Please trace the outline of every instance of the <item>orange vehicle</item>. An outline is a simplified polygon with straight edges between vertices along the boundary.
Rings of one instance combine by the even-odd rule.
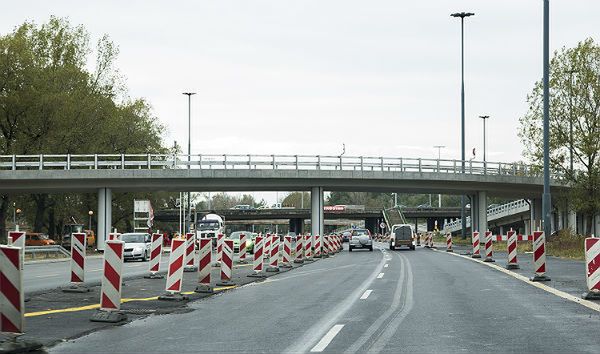
[[[26,235],[25,245],[28,246],[44,246],[53,245],[55,244],[54,240],[50,239],[47,234],[28,232]]]

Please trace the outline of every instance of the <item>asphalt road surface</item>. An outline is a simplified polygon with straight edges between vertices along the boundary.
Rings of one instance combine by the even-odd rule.
[[[425,249],[393,251],[384,250],[384,244],[377,244],[381,248],[374,251],[341,252],[332,258],[321,260],[290,272],[272,277],[261,283],[255,283],[190,304],[191,312],[148,317],[128,324],[93,333],[50,349],[54,353],[108,352],[117,353],[162,352],[178,353],[187,352],[321,352],[344,353],[364,352],[377,353],[416,352],[600,352],[600,313],[532,286],[501,272],[456,256]]]

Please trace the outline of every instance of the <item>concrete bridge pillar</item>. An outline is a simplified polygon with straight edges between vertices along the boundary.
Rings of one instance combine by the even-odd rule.
[[[324,203],[324,196],[322,187],[312,187],[311,190],[311,229],[312,235],[324,235],[324,213],[323,209]]]
[[[378,232],[379,224],[379,218],[375,217],[376,218],[366,218],[365,221],[365,228],[369,230],[373,235],[377,233]]]
[[[298,218],[294,218],[289,220],[289,231],[294,232],[298,235],[299,235],[304,233],[304,219]]]
[[[576,233],[577,231],[577,223],[576,212],[571,210],[569,210],[568,213],[568,217],[567,224],[572,233]]]
[[[481,234],[482,234],[488,229],[487,216],[487,191],[481,191],[477,193],[478,206],[477,204],[478,216],[478,221],[477,225]]]
[[[478,209],[479,211],[478,204],[478,198],[476,198],[476,195],[470,195],[470,202],[471,226],[471,233],[474,231],[479,231],[478,228]]]
[[[542,209],[542,200],[541,198],[531,199],[531,227],[530,231],[535,231],[539,228],[541,231]]]
[[[102,251],[104,250],[106,235],[111,231],[112,225],[112,192],[110,188],[100,188],[98,191],[97,231],[96,239],[97,243],[97,249]]]

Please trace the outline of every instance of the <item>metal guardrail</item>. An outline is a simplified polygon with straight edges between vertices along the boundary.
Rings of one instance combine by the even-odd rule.
[[[324,170],[371,171],[428,172],[455,174],[462,173],[463,166],[466,174],[475,175],[499,175],[540,177],[542,172],[532,166],[520,163],[487,162],[440,159],[373,157],[291,155],[201,155],[147,154],[87,154],[79,155],[69,154],[63,155],[50,154],[46,155],[0,155],[0,170],[64,170],[87,169],[95,170],[104,169],[198,169],[206,170],[217,169],[227,170],[231,169],[262,170],[268,169],[277,170]]]
[[[490,221],[495,220],[499,218],[516,214],[529,210],[530,206],[528,202],[524,199],[520,199],[515,201],[504,204],[487,210],[487,220]],[[462,229],[462,220],[458,219],[444,225],[444,232],[455,232]],[[467,215],[466,220],[466,227],[471,227],[471,217]]]
[[[28,253],[32,254],[33,258],[35,258],[36,254],[41,253],[47,253],[45,254],[54,253],[59,253],[67,257],[71,256],[70,252],[66,250],[66,249],[59,245],[50,245],[48,246],[27,246],[25,247],[25,251],[26,255]]]

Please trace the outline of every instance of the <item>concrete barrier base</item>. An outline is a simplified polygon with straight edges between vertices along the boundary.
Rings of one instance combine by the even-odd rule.
[[[195,288],[194,292],[199,293],[206,293],[210,294],[214,292],[213,288],[211,286],[204,284],[200,284]]]
[[[90,317],[90,321],[94,322],[117,323],[123,321],[127,319],[127,317],[125,314],[118,311],[107,311],[99,310]]]
[[[294,267],[290,264],[283,264],[279,267],[284,268],[292,268]]]
[[[447,249],[446,252],[455,252],[451,249]]]
[[[164,277],[163,275],[156,273],[155,274],[151,274],[147,275],[144,276],[145,279],[163,279]]]
[[[73,285],[69,287],[62,289],[63,292],[70,293],[85,293],[90,292],[90,289],[84,286],[80,285]]]
[[[266,268],[266,272],[277,272],[281,271],[279,269],[279,267],[272,267],[270,266]]]
[[[232,286],[236,285],[235,283],[230,280],[221,280],[215,285],[222,287]]]
[[[470,258],[481,258],[481,255],[476,254],[474,254],[470,256],[472,257]]]
[[[550,281],[551,279],[545,275],[539,276],[540,275],[536,275],[532,277],[531,276],[530,281],[535,282]]]
[[[184,268],[184,272],[194,272],[198,271],[198,270],[197,266],[187,266],[187,264]]]
[[[293,262],[296,264],[303,264],[304,262],[304,260],[294,260]]]
[[[23,334],[16,334],[4,333],[4,336],[9,338],[8,339],[0,343],[0,353],[17,353],[36,352],[40,350],[43,346],[42,344],[36,341],[28,340],[20,340],[17,338]]]
[[[520,269],[520,266],[517,264],[507,264],[506,267],[506,269]]]
[[[247,275],[247,277],[256,278],[265,278],[267,277],[264,273],[260,272],[256,273],[254,273]]]
[[[189,297],[179,293],[168,293],[158,297],[158,300],[171,301],[185,301],[189,300]]]
[[[496,261],[492,258],[486,258],[482,261],[485,262],[494,262]]]
[[[590,291],[588,292],[583,294],[582,297],[583,299],[588,300],[600,300],[600,292],[596,291]]]

